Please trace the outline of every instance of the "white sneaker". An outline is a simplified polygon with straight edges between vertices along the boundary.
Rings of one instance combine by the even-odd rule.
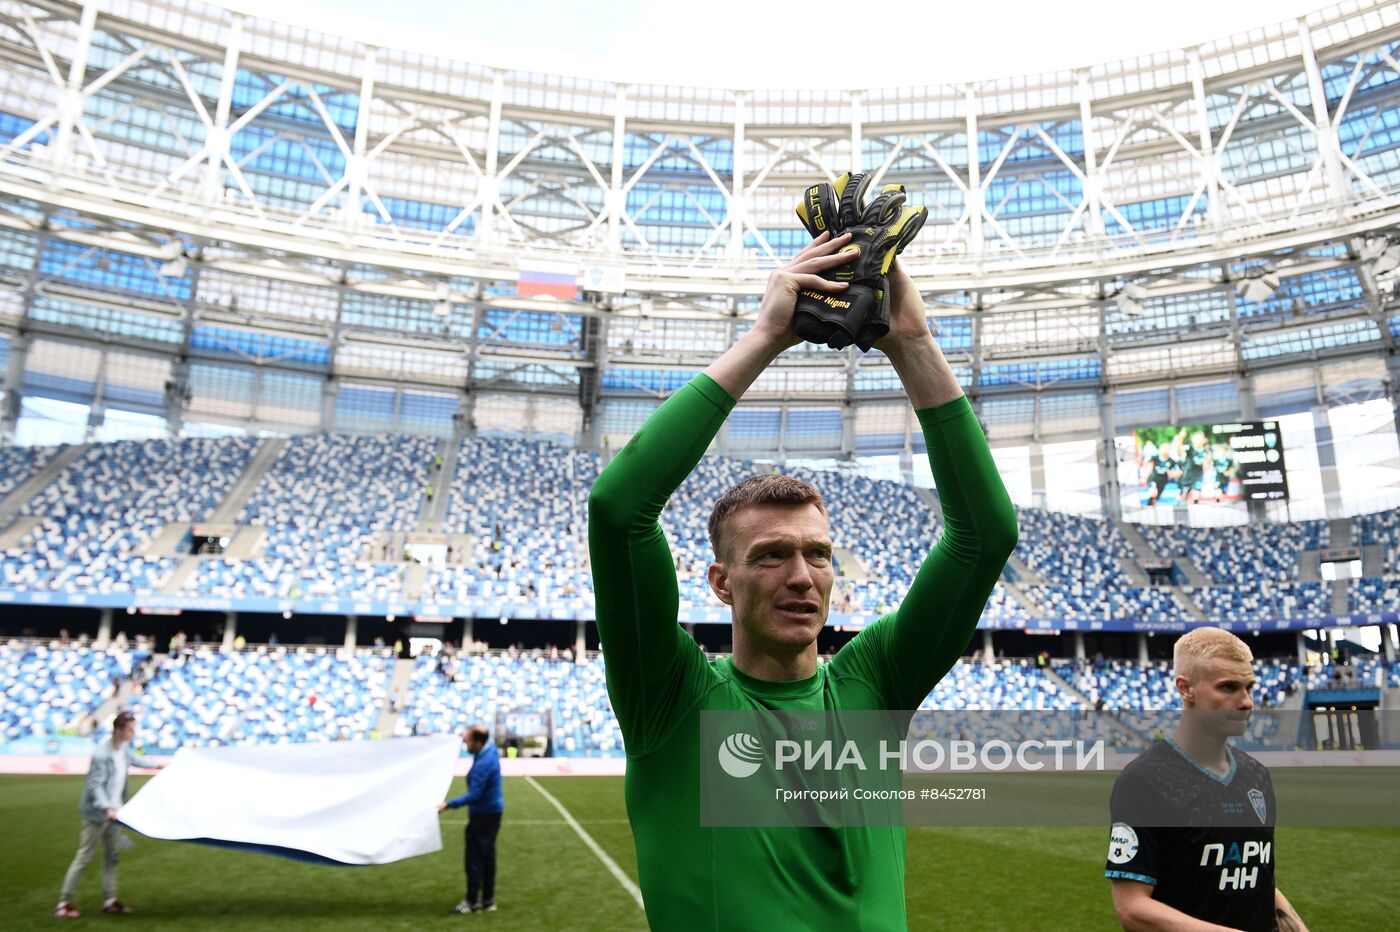
[[[467,914],[474,911],[473,905],[464,899],[452,908],[451,912],[455,914]]]

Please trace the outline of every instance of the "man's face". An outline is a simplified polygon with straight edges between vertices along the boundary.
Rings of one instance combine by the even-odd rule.
[[[480,751],[485,745],[485,740],[477,738],[470,734],[465,736],[465,743],[467,748],[470,753],[474,754]]]
[[[137,727],[137,723],[134,719],[125,722],[114,730],[114,735],[120,744],[130,741],[134,737]]]
[[[797,653],[812,644],[826,621],[834,578],[828,520],[814,504],[802,505],[754,505],[735,512],[726,520],[721,537],[723,552],[709,570],[709,581],[719,600],[734,607],[734,619],[743,636],[762,651],[783,654]]]
[[[1206,730],[1224,737],[1238,736],[1246,730],[1253,707],[1252,690],[1256,682],[1250,662],[1216,658],[1198,661],[1190,677],[1178,675],[1176,683],[1186,709],[1199,713],[1199,721]]]

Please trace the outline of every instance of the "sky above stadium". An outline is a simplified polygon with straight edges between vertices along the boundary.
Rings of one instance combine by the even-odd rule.
[[[1176,0],[1164,5],[1144,0],[969,0],[878,5],[839,0],[709,0],[702,4],[640,0],[500,0],[490,3],[448,0],[214,0],[229,7],[383,45],[420,50],[464,60],[582,77],[741,88],[844,88],[906,86],[1032,73],[1126,58],[1189,45],[1287,19],[1330,5],[1326,0]],[[892,57],[876,66],[867,54],[872,47],[894,49]]]

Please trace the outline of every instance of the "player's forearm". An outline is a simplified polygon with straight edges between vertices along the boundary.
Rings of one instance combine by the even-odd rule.
[[[1015,512],[978,422],[938,345],[931,336],[898,343],[888,351],[893,364],[918,415],[926,442],[931,470],[942,501],[947,532],[943,540],[955,555],[974,562],[980,557],[1002,557],[994,572],[999,573],[1017,540]]]
[[[1142,896],[1118,907],[1118,918],[1126,932],[1239,932],[1239,930],[1198,919],[1147,896]]]
[[[930,333],[927,337],[895,344],[886,351],[912,405],[916,409],[935,407],[962,397],[964,393],[935,340]]]
[[[1279,932],[1307,932],[1307,928],[1303,921],[1281,890],[1276,888],[1275,893],[1275,921]]]
[[[786,344],[769,338],[756,329],[751,329],[746,333],[709,366],[703,373],[713,380],[733,399],[739,399],[766,368],[787,348]]]

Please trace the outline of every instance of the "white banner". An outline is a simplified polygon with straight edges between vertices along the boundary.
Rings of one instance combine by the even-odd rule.
[[[581,287],[587,291],[602,293],[620,294],[626,292],[626,277],[625,268],[621,266],[588,265],[584,268],[580,283]]]
[[[118,812],[121,823],[141,834],[158,839],[200,841],[303,859],[357,865],[386,863],[442,850],[437,804],[447,797],[462,741],[454,735],[367,741],[285,745],[255,745],[212,748],[184,748]]]

